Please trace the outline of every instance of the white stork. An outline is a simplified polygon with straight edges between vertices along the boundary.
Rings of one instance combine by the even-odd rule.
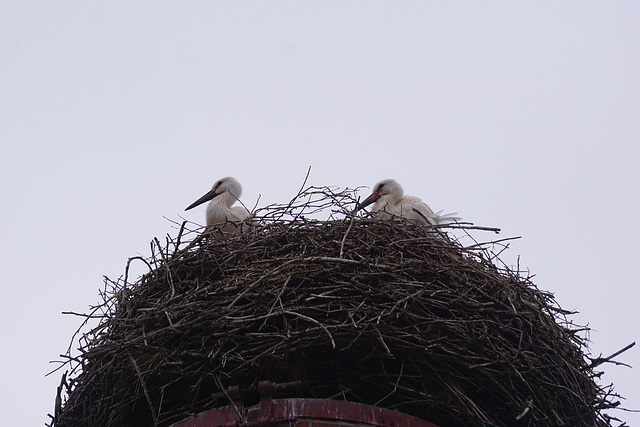
[[[388,218],[394,216],[412,220],[422,224],[435,225],[444,224],[454,222],[459,219],[455,213],[442,215],[440,211],[436,213],[425,203],[419,198],[414,196],[404,195],[404,191],[401,185],[395,179],[386,179],[377,183],[374,187],[373,193],[364,200],[357,208],[357,211],[373,203],[372,211],[375,216],[379,218]]]
[[[212,189],[185,209],[185,211],[189,210],[205,202],[210,201],[206,210],[206,226],[225,224],[221,230],[227,232],[239,232],[238,228],[241,222],[245,220],[249,217],[249,211],[243,206],[232,206],[242,196],[242,186],[234,177],[226,177],[219,180],[213,185]]]

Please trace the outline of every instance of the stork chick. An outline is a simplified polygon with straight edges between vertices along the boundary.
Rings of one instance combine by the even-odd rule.
[[[395,179],[386,179],[377,183],[374,187],[373,193],[357,206],[357,211],[373,203],[372,211],[375,216],[379,218],[389,218],[393,216],[400,217],[423,224],[434,225],[444,224],[454,222],[458,219],[455,213],[442,215],[440,211],[436,213],[424,202],[419,198],[414,196],[404,195],[404,190],[400,184]]]
[[[249,217],[249,212],[244,206],[233,206],[234,203],[239,200],[242,194],[242,185],[234,178],[229,176],[216,181],[211,190],[205,194],[185,209],[187,211],[210,200],[206,210],[206,222],[207,226],[225,224],[221,230],[225,232],[239,232],[238,228],[240,223]]]

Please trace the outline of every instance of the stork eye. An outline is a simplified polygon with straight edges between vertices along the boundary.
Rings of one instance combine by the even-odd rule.
[[[380,184],[377,189],[377,191],[379,191],[383,188],[385,184],[383,183],[384,184]]]

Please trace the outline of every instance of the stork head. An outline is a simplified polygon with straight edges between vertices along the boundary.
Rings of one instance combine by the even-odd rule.
[[[213,185],[212,189],[185,209],[185,211],[191,209],[215,198],[225,193],[230,194],[229,201],[229,206],[241,197],[242,193],[242,185],[233,177],[228,176],[220,179]]]
[[[372,194],[366,198],[363,202],[359,204],[356,210],[360,210],[376,201],[382,196],[389,196],[395,201],[399,200],[404,195],[404,191],[402,187],[396,180],[392,179],[386,179],[377,183],[374,187]]]

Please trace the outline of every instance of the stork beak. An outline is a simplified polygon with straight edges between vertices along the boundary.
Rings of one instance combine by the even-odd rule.
[[[205,194],[185,209],[185,211],[187,211],[206,202],[211,200],[220,194],[216,193],[216,187]]]
[[[380,196],[379,194],[374,192],[369,196],[361,203],[357,206],[356,211],[360,210],[371,204],[377,200]]]

